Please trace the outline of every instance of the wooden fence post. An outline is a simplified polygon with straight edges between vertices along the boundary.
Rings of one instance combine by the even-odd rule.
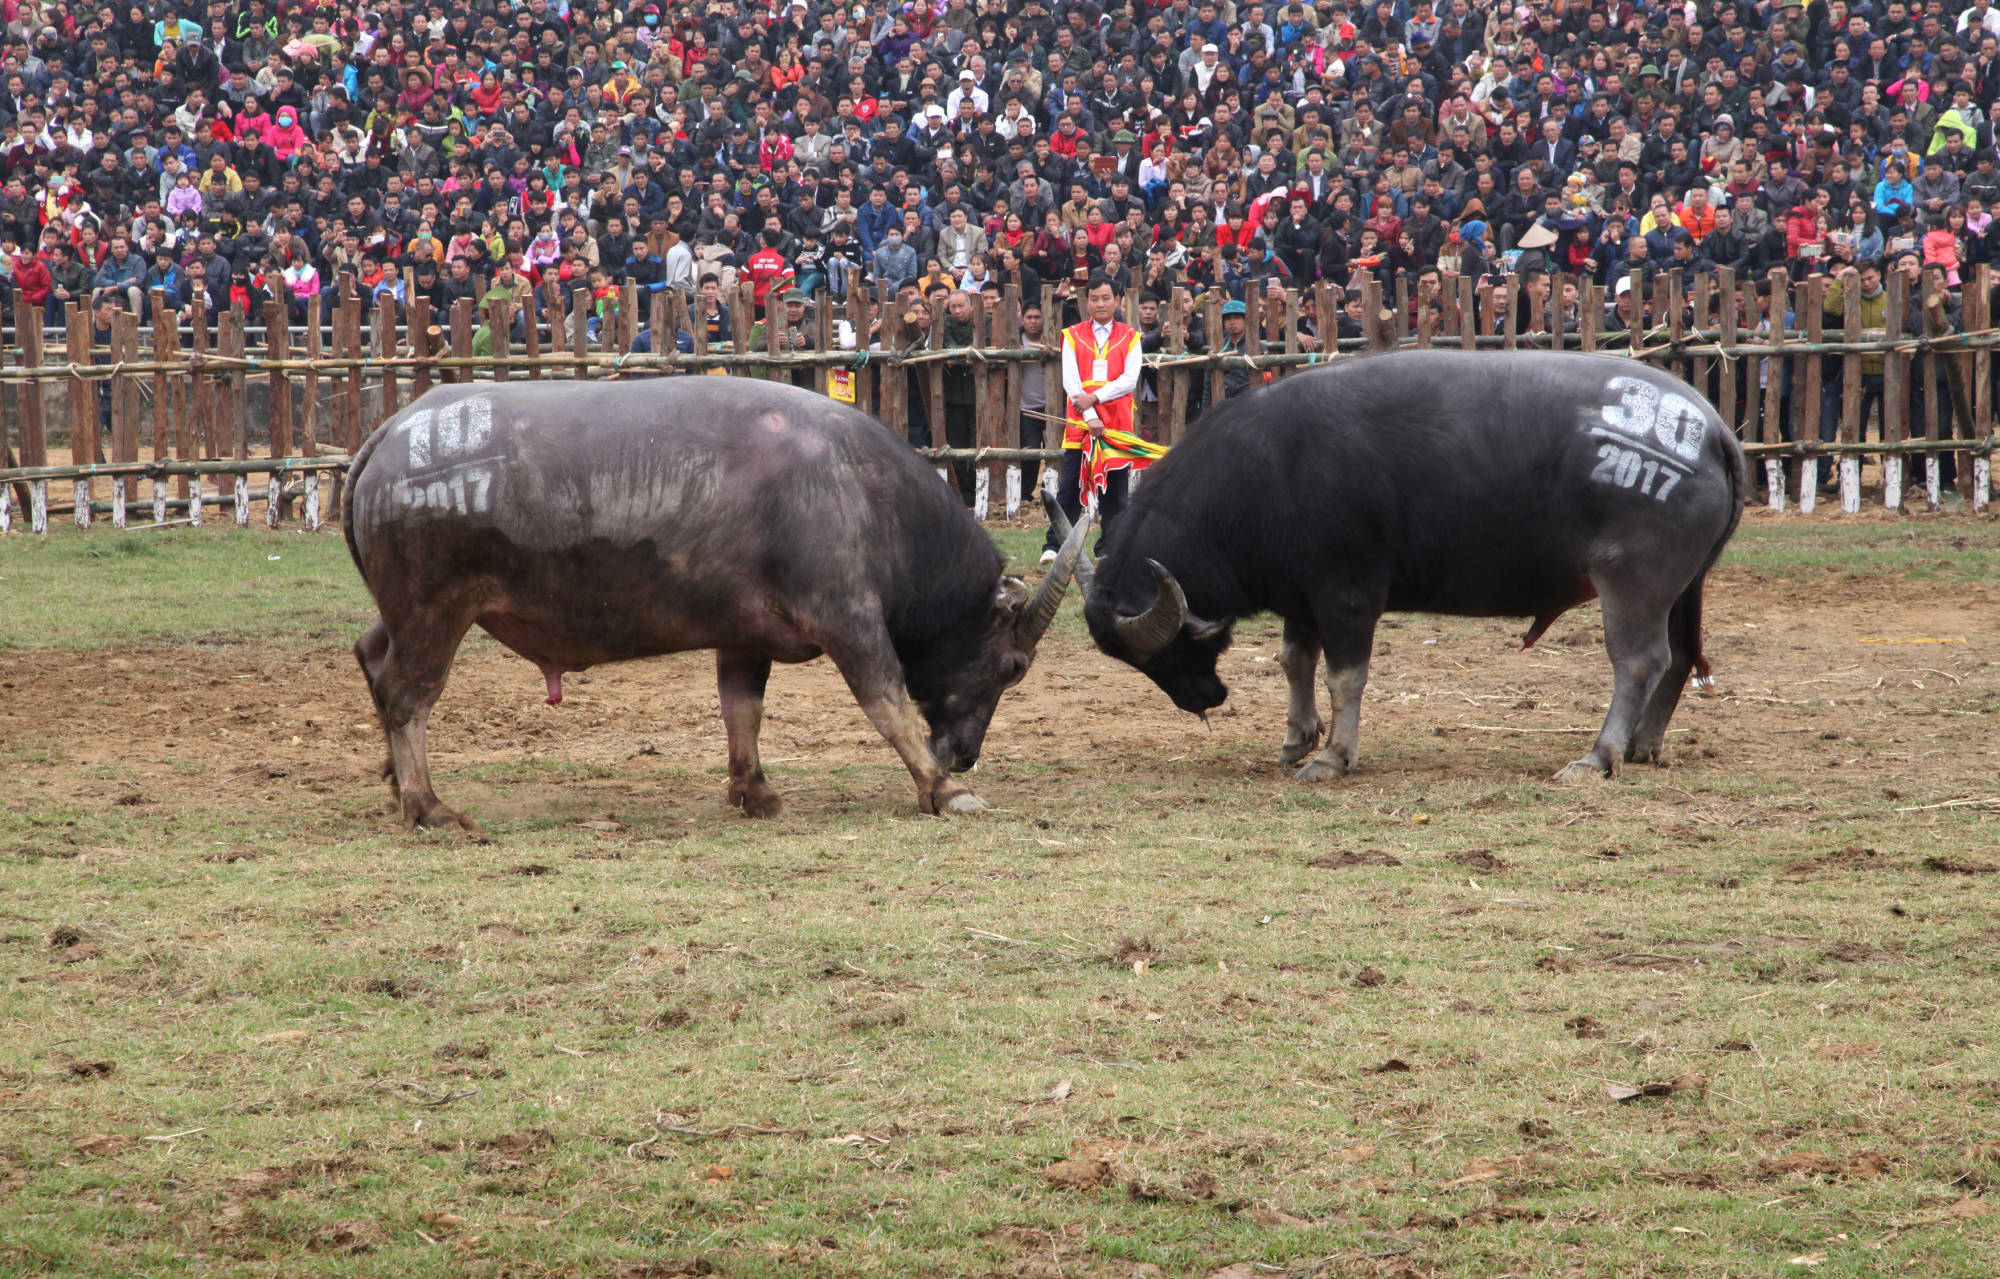
[[[192,377],[191,408],[193,421],[189,424],[194,436],[196,451],[192,456],[212,459],[219,456],[219,440],[214,411],[216,383],[214,375],[201,371],[201,365],[207,353],[209,335],[207,295],[203,285],[197,283],[192,289],[190,301],[190,335],[189,356],[197,368]],[[188,516],[192,525],[199,526],[202,519],[203,494],[201,476],[192,476],[186,491],[189,503]],[[217,495],[220,502],[219,481]]]
[[[1818,440],[1820,433],[1820,422],[1823,412],[1823,357],[1817,350],[1794,358],[1794,387],[1803,389],[1803,405],[1794,405],[1794,436]],[[1808,347],[1815,347],[1824,341],[1824,276],[1814,276],[1794,288],[1793,299],[1802,299],[1803,325]],[[1819,463],[1809,458],[1801,461],[1799,488],[1799,507],[1802,514],[1812,514],[1817,498]],[[1795,389],[1795,399],[1801,398]]]
[[[1185,438],[1187,425],[1187,404],[1190,380],[1187,367],[1174,367],[1165,371],[1158,380],[1163,406],[1159,441],[1173,448]],[[1177,360],[1187,353],[1187,325],[1191,310],[1191,297],[1185,287],[1176,287],[1171,292],[1168,304],[1165,349],[1169,359]],[[1048,397],[1051,403],[1059,399],[1059,388]]]
[[[534,290],[529,290],[523,309],[525,317],[524,350],[528,365],[527,379],[531,381],[542,380],[543,374],[540,364],[539,319],[536,313],[536,296]],[[654,355],[672,354],[671,344],[666,351],[655,350]]]
[[[988,369],[988,396],[996,402],[998,420],[992,433],[995,447],[1018,448],[1023,367],[1017,362],[1009,361]],[[1017,284],[1009,283],[995,311],[994,334],[989,338],[997,346],[1014,347],[1020,344],[1020,292]],[[1022,468],[1018,462],[991,467],[990,474],[1004,482],[1003,517],[1010,520],[1018,517],[1022,492]]]
[[[1737,345],[1739,318],[1738,311],[1739,298],[1733,268],[1723,267],[1718,270],[1718,290],[1717,294],[1719,335],[1718,343],[1724,354],[1717,364],[1719,368],[1719,401],[1717,406],[1724,423],[1741,439],[1744,433],[1737,412],[1737,378],[1740,365],[1734,354]],[[1746,378],[1746,393],[1750,387]]]
[[[1991,351],[1980,346],[1970,356],[1972,419],[1966,430],[1967,438],[1987,441],[1993,434],[1993,408]],[[1984,332],[1991,324],[1990,290],[1991,284],[1991,265],[1983,263],[1974,267],[1970,286],[1966,289],[1962,315],[1963,327],[1969,332]],[[1969,467],[1959,467],[1959,483],[1975,511],[1982,511],[1987,505],[1990,488],[1991,456],[1973,456]]]
[[[72,464],[88,464],[100,461],[99,436],[98,390],[96,384],[78,376],[68,378],[68,401]],[[66,330],[69,362],[78,368],[92,363],[92,329],[88,311],[72,303],[65,306]],[[93,486],[85,479],[73,482],[75,520],[79,529],[89,529],[92,517]]]
[[[1923,357],[1925,374],[1923,438],[1934,443],[1941,438],[1942,417],[1948,408],[1949,381],[1947,367],[1955,357],[1928,351]],[[1925,336],[1931,338],[1941,337],[1950,332],[1943,305],[1944,288],[1941,273],[1936,267],[1925,268],[1921,276]],[[1926,501],[1933,511],[1942,509],[1941,460],[1937,452],[1924,454]]]
[[[407,335],[410,341],[412,357],[419,362],[413,367],[411,393],[413,401],[422,397],[431,388],[433,377],[432,367],[427,361],[435,356],[437,348],[432,339],[432,325],[431,309],[428,298],[417,294],[412,289],[406,292],[405,312]]]
[[[1765,383],[1758,443],[1770,444],[1782,442],[1782,385],[1785,369],[1784,358],[1775,352],[1761,361]],[[1781,348],[1785,341],[1789,293],[1786,271],[1781,267],[1771,271],[1766,340],[1773,348]],[[1768,503],[1772,510],[1782,513],[1786,507],[1784,469],[1781,459],[1767,458],[1765,462]],[[1793,407],[1795,417],[1794,438],[1801,434],[1796,424],[1802,388],[1795,379]],[[1746,391],[1753,402],[1752,412],[1755,416],[1755,384],[1746,384]],[[1810,460],[1802,459],[1802,465],[1809,470],[1814,465]]]
[[[450,355],[459,361],[471,358],[475,323],[475,303],[470,297],[455,300],[450,313]],[[466,365],[460,364],[450,370],[449,380],[459,384],[473,382],[473,370]]]
[[[234,460],[248,461],[248,417],[247,372],[242,363],[246,353],[246,314],[230,305],[218,314],[218,355],[237,361],[227,374],[227,383],[222,395],[223,405],[218,412],[221,440]],[[240,527],[247,527],[249,520],[249,486],[247,474],[239,472],[232,477],[232,505],[235,522]]]
[[[1861,434],[1861,356],[1857,353],[1848,353],[1843,360],[1843,389],[1840,440],[1845,443],[1859,443]],[[1845,454],[1839,460],[1840,490],[1843,513],[1856,514],[1860,508],[1860,457],[1856,454]],[[1844,312],[1844,340],[1850,344],[1861,341],[1860,294],[1851,282],[1843,290]],[[1887,422],[1886,405],[1882,421]]]
[[[316,456],[319,412],[318,396],[319,376],[316,367],[310,367],[302,372],[299,405],[299,451],[302,456]],[[317,294],[307,299],[307,313],[305,354],[309,363],[316,366],[324,356],[323,313],[324,299]],[[341,440],[338,410],[329,413],[329,444],[337,447]],[[341,354],[336,331],[335,354]],[[343,273],[343,283],[352,278]]]
[[[42,380],[34,379],[22,383],[18,398],[21,421],[21,465],[26,466],[47,466],[47,433]],[[26,368],[41,368],[44,362],[44,337],[41,309],[26,302],[17,288],[14,293],[17,334],[21,350],[20,364]],[[39,535],[48,533],[48,484],[45,479],[30,483],[27,510],[31,530]],[[19,317],[29,313],[29,321],[21,324]]]
[[[1881,440],[1885,443],[1899,443],[1905,438],[1910,402],[1912,357],[1909,352],[1892,350],[1884,357]],[[1886,301],[1884,339],[1892,343],[1904,337],[1904,319],[1909,301],[1908,282],[1902,272],[1891,270],[1885,274]],[[1885,509],[1898,510],[1902,503],[1904,457],[1891,450],[1883,454],[1880,463]]]

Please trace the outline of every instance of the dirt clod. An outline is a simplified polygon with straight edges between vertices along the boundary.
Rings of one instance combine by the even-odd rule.
[[[1307,867],[1323,869],[1341,869],[1358,866],[1381,866],[1390,867],[1403,865],[1401,860],[1385,852],[1374,850],[1359,852],[1344,850],[1315,856],[1307,861]]]
[[[1354,978],[1354,984],[1359,987],[1366,988],[1379,987],[1387,982],[1387,976],[1380,970],[1372,966],[1368,966],[1359,971]]]
[[[1490,850],[1477,849],[1458,852],[1449,855],[1449,860],[1468,869],[1491,873],[1509,870],[1512,864],[1499,857]]]
[[[2000,873],[2000,865],[1971,859],[1940,855],[1927,857],[1923,864],[1929,869],[1939,872],[1966,875],[1974,875]]]

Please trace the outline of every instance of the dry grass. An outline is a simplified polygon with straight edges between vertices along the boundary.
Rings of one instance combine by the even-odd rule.
[[[157,701],[205,705],[235,736],[90,731],[94,684],[0,700],[0,963],[0,1272],[11,1274],[1211,1276],[1454,1276],[1993,1275],[2000,1225],[1985,1196],[2000,1172],[1994,1056],[1996,832],[1990,808],[1916,806],[1996,794],[1988,733],[2000,686],[1977,645],[1862,655],[1882,668],[1944,671],[1811,700],[1785,683],[1830,666],[1798,607],[1835,626],[1838,534],[1803,546],[1754,529],[1712,609],[1727,697],[1688,706],[1671,767],[1576,791],[1539,782],[1574,738],[1456,728],[1571,723],[1604,681],[1599,662],[1551,655],[1538,710],[1519,709],[1485,624],[1408,619],[1370,692],[1363,773],[1340,786],[1298,789],[1267,761],[1280,731],[1253,663],[1270,637],[1247,627],[1233,674],[1245,712],[1209,733],[1125,721],[1150,693],[1063,632],[1014,703],[979,783],[1000,811],[971,823],[919,819],[885,750],[777,766],[791,814],[764,825],[727,815],[713,745],[662,717],[656,755],[548,746],[448,761],[442,788],[490,821],[493,844],[406,837],[387,823],[367,744],[287,748],[305,704],[242,724],[239,691],[154,677],[102,713],[123,724]],[[246,660],[346,681],[339,652],[252,649]],[[1867,562],[1876,588],[1938,593]],[[1784,642],[1742,640],[1778,618],[1803,627]],[[693,660],[659,675],[677,691],[702,686]]]

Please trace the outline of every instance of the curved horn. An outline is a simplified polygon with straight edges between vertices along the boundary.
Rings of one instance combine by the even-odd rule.
[[[1142,614],[1133,618],[1119,614],[1114,621],[1119,637],[1141,658],[1148,657],[1162,649],[1177,636],[1188,617],[1188,608],[1184,593],[1170,572],[1155,560],[1148,559],[1147,564],[1159,586],[1156,601]]]
[[[1077,526],[1066,531],[1062,548],[1034,595],[1023,608],[1016,621],[1016,641],[1021,648],[1031,654],[1052,623],[1061,606],[1069,582],[1086,556],[1083,549],[1092,518],[1087,511]]]
[[[1057,536],[1066,545],[1072,533],[1071,525],[1054,492],[1044,487],[1042,491],[1042,501],[1051,525]],[[1086,549],[1080,556],[1075,567],[1075,576],[1086,600],[1094,588],[1095,561]],[[1087,510],[1084,518],[1088,522],[1090,516]]]

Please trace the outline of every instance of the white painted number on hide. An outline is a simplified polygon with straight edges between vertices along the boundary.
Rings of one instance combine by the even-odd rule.
[[[436,410],[420,410],[407,417],[399,428],[409,438],[409,464],[415,471],[448,464],[467,454],[478,454],[491,439],[492,407],[488,397],[475,396]]]
[[[395,482],[395,496],[406,508],[481,514],[488,510],[494,470],[473,460],[488,446],[492,436],[492,406],[488,397],[474,396],[436,410],[423,409],[409,415],[397,428],[408,440],[410,472],[431,474]]]
[[[1589,478],[1595,483],[1638,492],[1661,501],[1693,470],[1693,464],[1699,459],[1708,426],[1707,415],[1700,403],[1636,377],[1620,376],[1608,380],[1604,392],[1615,401],[1601,408],[1601,422],[1585,421],[1586,433],[1604,441],[1597,449],[1597,462]]]
[[[1611,379],[1606,386],[1607,393],[1617,397],[1617,402],[1601,409],[1603,421],[1614,429],[1641,440],[1650,435],[1663,448],[1690,462],[1699,458],[1707,426],[1706,416],[1699,405],[1674,392],[1662,393],[1656,386],[1639,378],[1620,376]]]
[[[1599,460],[1590,477],[1595,482],[1627,489],[1638,485],[1640,492],[1662,501],[1685,474],[1659,461],[1646,458],[1636,451],[1605,442],[1598,449]]]

